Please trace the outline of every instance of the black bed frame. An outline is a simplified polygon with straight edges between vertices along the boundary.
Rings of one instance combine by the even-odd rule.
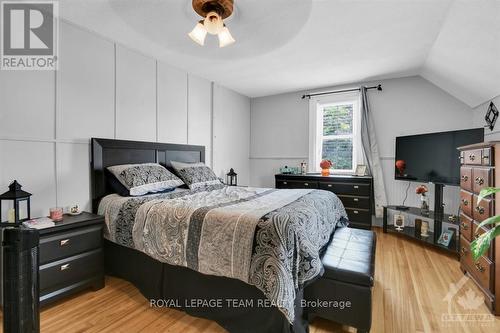
[[[136,286],[148,300],[165,300],[177,305],[176,307],[192,315],[213,320],[231,332],[308,332],[308,324],[300,303],[303,298],[302,290],[297,291],[295,310],[296,314],[294,323],[290,324],[278,307],[262,307],[257,304],[268,304],[267,299],[261,291],[255,287],[239,280],[222,277],[206,275],[184,267],[174,266],[157,261],[139,251],[105,240],[104,251],[106,273],[127,280]],[[93,212],[97,212],[99,201],[106,195],[112,193],[108,185],[106,167],[113,165],[141,163],[158,163],[171,169],[170,161],[191,162],[205,162],[205,147],[201,146],[150,142],[143,142],[93,138],[91,142],[91,191]],[[184,305],[196,299],[217,301],[221,299],[222,307],[192,307]],[[255,306],[233,307],[239,299],[243,305],[250,301]]]

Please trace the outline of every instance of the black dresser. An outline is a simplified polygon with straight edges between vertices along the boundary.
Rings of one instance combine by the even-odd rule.
[[[342,201],[346,209],[349,219],[351,227],[370,229],[372,224],[373,204],[373,178],[369,176],[335,175],[325,176],[318,174],[295,175],[281,174],[275,175],[275,186],[279,189],[288,189],[305,188],[326,190],[335,193]]]

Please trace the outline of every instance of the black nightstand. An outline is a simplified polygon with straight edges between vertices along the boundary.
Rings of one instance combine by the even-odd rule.
[[[40,292],[40,304],[44,305],[84,289],[91,288],[95,291],[104,287],[103,244],[103,235],[104,217],[84,212],[77,216],[64,215],[63,221],[57,222],[55,226],[39,230],[40,238],[39,252]]]

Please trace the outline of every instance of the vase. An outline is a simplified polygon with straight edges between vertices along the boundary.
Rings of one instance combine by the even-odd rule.
[[[424,195],[421,195],[421,205],[420,209],[421,211],[421,215],[425,216],[429,216],[429,208],[428,197]]]
[[[322,169],[321,174],[323,176],[329,176],[330,174],[330,169]]]

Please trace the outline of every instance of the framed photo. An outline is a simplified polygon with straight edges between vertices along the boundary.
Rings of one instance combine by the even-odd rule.
[[[401,214],[402,213],[398,213],[393,216],[393,223],[396,231],[403,231],[403,229],[405,225],[405,215]]]
[[[366,174],[367,166],[365,165],[358,164],[360,165],[357,165],[355,173],[356,176],[365,176]]]
[[[438,240],[438,244],[440,244],[446,247],[448,247],[451,241],[451,240],[454,236],[455,229],[450,229],[442,232]]]

